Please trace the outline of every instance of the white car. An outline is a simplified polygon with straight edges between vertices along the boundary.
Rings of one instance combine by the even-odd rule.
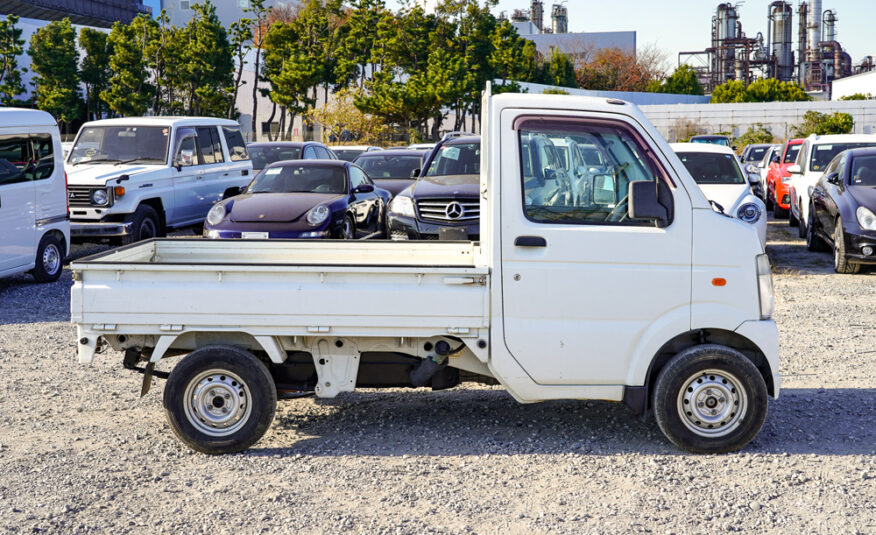
[[[338,159],[351,162],[358,156],[363,153],[384,150],[380,147],[367,145],[331,145],[327,147],[336,155]]]
[[[214,203],[237,192],[251,181],[252,164],[237,122],[231,120],[200,117],[147,117],[109,119],[86,123],[81,128],[67,160],[72,233],[74,238],[120,238],[125,244],[162,235],[169,229],[201,224]]]
[[[0,108],[0,278],[29,271],[38,282],[50,282],[58,279],[62,271],[64,258],[69,250],[70,236],[65,177],[59,130],[53,116],[41,111],[11,108]]]
[[[795,164],[787,169],[791,172],[789,226],[798,226],[798,236],[805,239],[809,222],[811,203],[811,192],[824,170],[837,154],[849,149],[876,146],[876,135],[851,134],[818,136],[813,134],[806,139],[798,153]]]
[[[729,216],[734,217],[754,227],[762,245],[766,244],[766,231],[767,215],[764,201],[752,192],[752,186],[759,184],[760,177],[759,173],[746,173],[732,149],[721,145],[696,143],[678,143],[670,145],[705,195],[716,209]]]

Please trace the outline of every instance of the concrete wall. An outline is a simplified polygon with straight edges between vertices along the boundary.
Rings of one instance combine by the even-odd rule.
[[[876,70],[832,81],[832,86],[831,99],[836,101],[843,97],[859,93],[876,97]]]
[[[761,123],[772,132],[777,139],[786,139],[791,136],[791,128],[801,122],[806,111],[815,111],[823,113],[843,112],[851,114],[856,122],[853,133],[876,134],[876,101],[863,101],[793,102],[722,104],[645,105],[640,108],[670,142],[677,141],[681,122],[691,121],[699,125],[702,134],[722,132],[729,132],[734,136],[741,135],[751,126]]]

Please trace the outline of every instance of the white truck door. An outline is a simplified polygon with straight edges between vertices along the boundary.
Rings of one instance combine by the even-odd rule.
[[[189,127],[182,127],[177,130],[174,157],[172,161],[175,167],[172,171],[173,175],[173,193],[174,205],[172,210],[168,210],[167,216],[169,225],[189,223],[205,216],[199,190],[205,171],[198,151],[196,129]]]
[[[624,115],[563,112],[504,109],[501,120],[502,226],[497,230],[501,248],[504,336],[507,349],[535,382],[542,384],[615,385],[624,383],[635,347],[648,330],[670,320],[689,326],[691,285],[691,202],[682,187],[673,185],[671,169],[644,130]],[[641,180],[668,182],[675,209],[671,222],[661,227],[654,221],[631,220],[627,215],[629,183]],[[572,168],[555,147],[577,145],[583,165]]]
[[[36,195],[33,180],[33,168],[31,157],[30,141],[28,135],[0,135],[0,275],[14,271],[33,262],[37,245],[35,231],[36,209]]]

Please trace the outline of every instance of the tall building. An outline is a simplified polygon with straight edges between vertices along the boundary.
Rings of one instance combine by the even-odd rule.
[[[226,27],[241,18],[251,16],[244,12],[250,7],[250,0],[213,0],[217,15],[221,23]],[[203,0],[161,0],[161,8],[165,10],[170,20],[170,24],[176,26],[185,26],[193,16],[192,6],[199,3],[203,3]],[[293,8],[299,5],[298,0],[266,0],[263,5],[267,8],[271,7],[278,8]]]
[[[127,24],[137,15],[141,13],[151,14],[151,9],[143,4],[141,0],[0,0],[0,15],[12,14],[25,18],[47,21],[58,20],[69,18],[73,24],[109,28],[116,20]]]

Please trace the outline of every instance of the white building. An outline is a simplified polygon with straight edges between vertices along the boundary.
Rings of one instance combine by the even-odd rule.
[[[857,94],[870,95],[876,99],[876,71],[871,71],[839,79],[833,80],[831,90],[831,99],[835,101],[847,96]]]
[[[227,28],[232,23],[244,17],[251,18],[251,14],[247,14],[245,10],[251,7],[250,0],[213,0],[217,15],[222,25]],[[161,9],[166,11],[172,25],[177,26],[185,26],[192,18],[194,13],[192,6],[199,3],[203,3],[203,0],[161,0]],[[278,7],[276,8],[296,7],[300,3],[295,0],[265,0],[264,4],[265,8]]]

